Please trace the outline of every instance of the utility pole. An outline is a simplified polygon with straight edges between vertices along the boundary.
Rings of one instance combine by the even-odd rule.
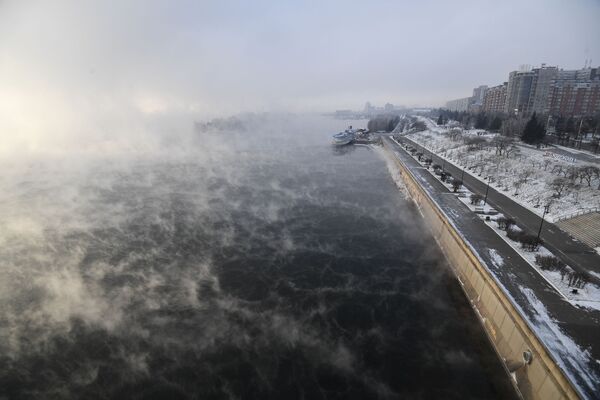
[[[489,176],[485,179],[487,179],[487,183],[485,195],[484,202],[484,206],[486,205],[487,201],[488,194],[490,182],[490,178]]]
[[[545,216],[549,210],[550,206],[550,203],[549,203],[544,206],[544,210],[543,215],[541,220],[540,225],[538,232],[537,239],[539,241],[543,224]]]
[[[579,149],[581,149],[581,144],[582,140],[581,136],[581,132],[583,120],[583,116],[580,120],[580,123],[578,131],[577,137],[579,141]]]

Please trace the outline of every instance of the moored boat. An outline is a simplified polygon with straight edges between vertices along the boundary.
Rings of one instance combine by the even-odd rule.
[[[352,129],[352,126],[349,126],[349,128],[342,132],[333,135],[332,140],[332,144],[337,145],[343,145],[350,144],[355,138],[356,130]]]

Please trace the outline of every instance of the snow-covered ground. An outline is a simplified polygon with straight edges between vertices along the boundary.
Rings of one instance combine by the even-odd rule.
[[[582,288],[577,289],[577,293],[573,293],[572,288],[568,284],[568,279],[561,276],[560,272],[544,270],[535,262],[536,255],[549,256],[553,255],[549,250],[542,246],[536,251],[532,252],[523,250],[519,243],[512,240],[506,236],[506,232],[498,228],[496,221],[502,215],[498,215],[484,222],[491,228],[521,256],[548,282],[566,299],[573,304],[578,306],[596,309],[600,310],[600,288],[592,283],[588,283]]]
[[[523,145],[517,142],[509,145],[508,155],[503,148],[503,155],[498,155],[494,141],[498,135],[480,130],[466,130],[454,135],[449,128],[437,126],[430,118],[419,117],[426,124],[428,129],[422,132],[410,133],[406,137],[420,144],[457,166],[466,168],[473,175],[482,181],[491,175],[491,186],[537,214],[541,216],[545,205],[550,203],[550,208],[546,217],[553,222],[564,216],[583,210],[600,207],[600,175],[591,176],[588,182],[585,176],[579,177],[570,175],[573,171],[588,164],[580,162],[531,146]],[[563,187],[552,183],[557,178],[564,178]],[[479,139],[480,143],[468,143]]]
[[[588,283],[582,288],[578,288],[576,292],[573,292],[573,287],[568,286],[568,279],[557,271],[543,270],[535,261],[536,256],[551,256],[552,254],[548,249],[542,246],[536,251],[527,251],[523,249],[519,243],[508,238],[505,231],[499,229],[496,220],[504,215],[497,212],[487,204],[483,205],[472,205],[470,198],[471,192],[463,186],[457,194],[458,199],[474,212],[477,211],[486,224],[519,254],[537,272],[566,300],[577,306],[590,308],[600,310],[600,287],[592,283]],[[500,255],[492,249],[490,255],[497,267],[501,267],[504,261]],[[433,169],[429,169],[430,173],[434,176],[450,189],[452,189],[450,183],[441,181],[439,176],[434,174]],[[513,226],[512,230],[520,230],[519,226]],[[567,270],[574,271],[571,267],[567,266]],[[485,218],[489,215],[489,219]]]

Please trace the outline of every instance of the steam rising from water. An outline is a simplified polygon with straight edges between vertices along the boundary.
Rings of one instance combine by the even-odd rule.
[[[79,151],[7,164],[0,187],[0,394],[12,398],[349,398],[443,395],[465,397],[460,388],[468,381],[476,398],[495,395],[480,367],[491,368],[465,337],[475,331],[473,321],[458,315],[445,286],[448,279],[431,244],[427,244],[408,203],[398,193],[380,159],[367,149],[330,149],[327,135],[339,127],[339,121],[288,116],[248,118],[249,127],[242,132],[174,134],[163,146],[141,146],[143,151],[118,150],[110,153]],[[435,379],[441,385],[436,389],[420,380]]]

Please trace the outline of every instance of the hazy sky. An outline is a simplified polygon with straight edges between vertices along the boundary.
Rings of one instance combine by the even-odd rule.
[[[193,114],[203,118],[245,111],[315,111],[362,107],[367,99],[375,104],[440,105],[447,99],[469,95],[472,87],[481,84],[496,85],[507,79],[507,73],[522,64],[538,65],[543,62],[568,68],[582,67],[587,57],[600,66],[600,0],[434,1],[317,1],[312,2],[258,1],[84,1],[20,1],[0,0],[0,135],[16,137],[51,132],[57,136],[73,130],[105,130],[130,124],[136,119],[163,114]]]

